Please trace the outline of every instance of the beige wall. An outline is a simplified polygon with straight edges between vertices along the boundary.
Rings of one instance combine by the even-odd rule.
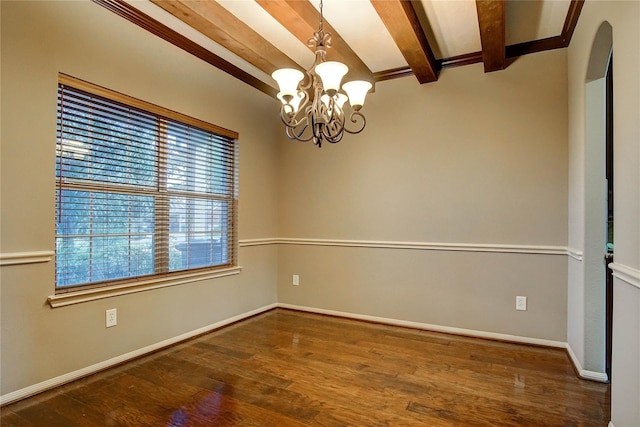
[[[274,135],[279,130],[278,121],[263,112],[277,109],[274,100],[90,2],[1,2],[2,103],[1,155],[1,253],[54,250],[56,91],[59,71],[239,132],[240,136],[240,238],[245,240],[277,235],[277,154]],[[245,269],[238,275],[53,309],[45,301],[54,291],[54,262],[1,267],[1,395],[7,394],[32,385],[195,330],[276,302],[277,247],[269,246],[240,248],[240,263]],[[118,308],[118,327],[107,329],[103,326],[107,308]]]
[[[304,144],[289,143],[282,152],[280,230],[283,237],[331,238],[404,241],[549,245],[566,245],[566,161],[566,51],[553,51],[520,58],[505,71],[485,75],[480,64],[443,71],[437,84],[421,85],[412,77],[378,83],[374,94],[370,94],[363,110],[369,123],[361,135],[348,136],[336,146],[329,144],[320,149]]]
[[[443,71],[437,84],[419,85],[413,77],[379,83],[363,109],[369,123],[362,134],[346,137],[341,143],[320,148],[292,142],[281,147],[280,234],[285,238],[342,240],[390,242],[496,245],[497,250],[509,252],[508,245],[567,247],[567,144],[566,51],[560,50],[521,57],[506,70],[485,75],[480,64]],[[517,254],[512,253],[318,246],[313,239],[310,245],[284,245],[279,252],[278,298],[283,303],[409,321],[565,342],[566,338],[566,255]],[[515,312],[515,295],[528,296],[530,308],[525,312]],[[301,285],[291,286],[291,274],[300,274]]]
[[[614,69],[614,169],[615,261],[613,317],[612,422],[615,427],[640,426],[640,178],[640,25],[640,1],[587,1],[584,6],[568,52],[569,104],[569,242],[577,250],[588,250],[592,242],[587,241],[586,222],[589,192],[601,190],[588,187],[590,180],[587,153],[591,150],[587,109],[587,71],[596,33],[604,21],[612,26]],[[584,365],[592,363],[593,355],[604,350],[592,347],[590,326],[594,321],[594,311],[589,300],[588,276],[589,267],[573,261],[569,266],[569,284],[568,342]]]

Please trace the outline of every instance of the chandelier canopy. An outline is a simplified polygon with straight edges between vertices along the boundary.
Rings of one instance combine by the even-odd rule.
[[[325,61],[327,50],[331,45],[331,34],[323,32],[323,4],[320,0],[320,19],[319,28],[308,42],[309,47],[315,47],[315,60],[310,69],[306,71],[307,77],[301,71],[291,68],[277,69],[272,75],[278,84],[280,91],[277,96],[282,103],[280,116],[286,127],[285,132],[289,139],[305,142],[311,141],[320,148],[323,141],[338,143],[346,132],[352,134],[360,133],[366,125],[366,119],[360,110],[364,104],[366,95],[373,85],[368,81],[350,81],[340,86],[342,79],[348,71],[347,65],[334,61]],[[347,128],[345,109],[348,100],[351,110],[348,120],[355,125],[353,129]]]

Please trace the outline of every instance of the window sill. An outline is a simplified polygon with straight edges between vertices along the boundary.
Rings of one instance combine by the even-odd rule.
[[[68,292],[49,296],[47,300],[49,304],[52,308],[56,308],[81,303],[107,298],[178,285],[191,282],[239,274],[243,267],[238,266],[210,271],[188,272],[178,275],[173,275],[169,277],[152,278],[148,279],[119,285]]]

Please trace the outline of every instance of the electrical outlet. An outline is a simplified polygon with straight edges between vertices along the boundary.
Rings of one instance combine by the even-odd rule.
[[[117,309],[113,308],[115,309],[112,309],[106,310],[106,326],[107,328],[112,327],[117,325]]]
[[[294,286],[298,286],[299,284],[299,275],[295,275],[294,273],[292,280],[292,285]]]
[[[527,297],[525,296],[516,296],[516,310],[521,311],[526,311],[527,309]]]

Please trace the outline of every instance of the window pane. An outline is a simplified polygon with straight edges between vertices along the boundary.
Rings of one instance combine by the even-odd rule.
[[[57,176],[71,179],[151,187],[156,186],[156,157],[158,136],[156,121],[152,116],[130,108],[116,104],[109,104],[98,98],[79,92],[74,99],[63,103],[59,101],[58,110],[59,116],[57,150],[59,157],[57,164]]]
[[[170,201],[171,230],[170,235],[170,271],[197,267],[229,264],[227,235],[229,231],[228,214],[229,203],[225,201],[189,198],[173,197]]]
[[[56,265],[56,274],[57,286],[66,286],[81,283],[89,282],[90,278],[90,238],[71,237],[65,239],[57,238],[56,243],[56,250],[57,254]]]
[[[88,201],[90,198],[90,193],[85,191],[79,191],[66,190],[56,193],[56,230],[58,236],[63,235],[86,235],[92,232],[91,228],[90,213],[88,206]]]
[[[153,252],[152,235],[132,236],[119,236],[97,237],[92,239],[92,244],[93,250],[91,268],[92,274],[91,281],[96,282],[152,274],[154,269],[153,260]]]
[[[64,286],[152,274],[154,257],[153,244],[154,218],[154,198],[150,196],[99,192],[63,190],[59,194],[57,206],[57,249],[58,265],[63,267],[58,269],[57,286]],[[80,238],[87,235],[92,237]]]
[[[144,233],[152,233],[154,228],[154,202],[153,197],[145,196],[136,196],[125,194],[104,193],[100,192],[92,194],[91,206],[87,207],[91,210],[93,234]]]
[[[200,193],[231,194],[233,187],[233,178],[229,167],[234,154],[228,142],[208,132],[178,123],[169,123],[167,132],[168,144],[167,164],[168,176],[168,189],[175,191],[191,191]]]

